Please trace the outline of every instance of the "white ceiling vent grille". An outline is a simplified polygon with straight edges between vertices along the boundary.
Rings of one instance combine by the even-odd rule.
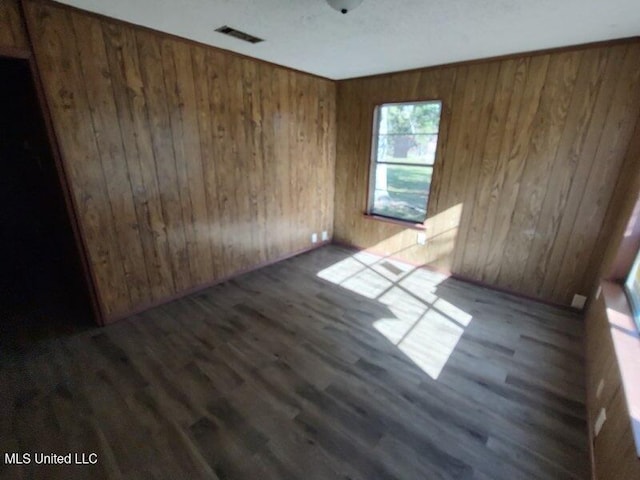
[[[235,29],[226,25],[223,26],[218,28],[217,27],[216,31],[236,38],[253,44],[259,43],[264,41],[263,39],[256,37],[241,31]]]

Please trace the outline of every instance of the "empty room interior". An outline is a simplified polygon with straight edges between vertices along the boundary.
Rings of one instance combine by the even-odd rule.
[[[636,0],[478,1],[468,0],[262,0],[0,0],[0,479],[337,479],[350,480],[549,479],[640,480],[640,5]]]

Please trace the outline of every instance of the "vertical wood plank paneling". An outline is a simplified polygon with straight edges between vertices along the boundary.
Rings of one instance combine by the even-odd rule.
[[[498,284],[504,252],[506,248],[519,191],[521,179],[530,143],[530,134],[536,113],[538,109],[549,64],[549,55],[530,58],[526,73],[526,80],[518,109],[512,141],[504,146],[503,154],[508,157],[504,168],[504,180],[501,190],[498,194],[498,204],[494,228],[491,239],[489,252],[481,279],[490,284]],[[505,127],[508,133],[510,127]]]
[[[627,266],[620,265],[632,260],[633,256],[624,259],[626,243],[635,238],[635,232],[629,233],[629,225],[634,223],[633,219],[640,190],[640,118],[639,114],[623,163],[597,244],[599,255],[593,255],[586,278],[596,275],[599,282],[588,287],[593,291],[600,285],[603,293],[594,299],[589,306],[585,320],[585,360],[587,373],[586,394],[589,424],[592,428],[602,408],[606,409],[607,419],[599,433],[590,446],[593,455],[594,469],[598,479],[621,479],[640,478],[640,460],[637,455],[632,429],[632,422],[636,421],[629,410],[629,402],[633,403],[633,365],[632,361],[638,350],[637,340],[628,331],[633,322],[624,293],[618,284],[600,280],[619,278],[620,268],[624,271]]]
[[[449,139],[452,109],[451,105],[452,101],[451,96],[458,80],[458,69],[449,69],[446,81],[449,87],[449,91],[442,96],[450,100],[442,105],[439,133],[439,139],[436,155],[440,158],[447,158],[447,148],[449,145]],[[442,179],[433,183],[431,194],[432,198],[428,205],[429,213],[437,212],[439,208],[438,203],[443,200],[444,195],[439,195],[443,185],[448,185],[447,168],[447,162],[436,162],[433,172],[433,177]],[[426,73],[423,80],[426,87],[430,81]]]
[[[165,222],[167,234],[168,253],[173,274],[176,291],[187,290],[193,283],[187,242],[185,234],[180,195],[187,193],[179,191],[178,178],[169,112],[160,45],[160,38],[148,32],[138,31],[135,35],[143,85],[153,149],[154,167],[157,177],[160,196],[160,204]]]
[[[596,478],[600,480],[622,480],[640,478],[640,460],[637,456],[631,425],[632,420],[625,397],[624,388],[615,350],[612,339],[612,326],[609,322],[604,296],[603,294],[591,304],[585,320],[587,380],[586,384],[587,398],[587,411],[589,425],[593,426],[601,409],[605,408],[607,418],[601,430],[591,446],[595,462],[594,467]],[[603,381],[603,386],[599,388],[600,381]],[[616,245],[611,245],[614,251]]]
[[[467,67],[458,69],[451,69],[451,79],[449,83],[451,87],[450,100],[443,99],[443,108],[441,118],[439,138],[436,154],[441,161],[436,162],[434,169],[432,189],[428,207],[428,214],[432,219],[426,223],[426,233],[430,240],[430,250],[432,251],[427,260],[433,267],[449,270],[451,266],[450,256],[451,252],[449,247],[450,239],[457,237],[459,222],[442,215],[438,215],[438,212],[443,212],[456,205],[456,200],[450,193],[451,178],[458,171],[453,160],[456,156],[456,142],[451,141],[451,136],[456,134],[459,130],[459,125],[465,117],[463,110],[464,106],[463,102],[468,71]]]
[[[206,51],[207,78],[209,83],[209,108],[207,112],[208,121],[211,127],[212,149],[211,156],[207,163],[211,169],[209,175],[215,176],[215,188],[218,210],[218,218],[216,222],[220,229],[221,235],[221,241],[218,247],[214,251],[214,256],[222,259],[225,275],[229,274],[237,263],[236,255],[237,250],[233,248],[233,236],[236,233],[232,230],[233,212],[237,212],[235,205],[235,196],[229,194],[229,184],[231,180],[229,176],[229,171],[234,165],[230,162],[220,162],[220,158],[228,158],[225,146],[229,141],[224,120],[228,114],[226,108],[227,102],[223,101],[223,92],[227,88],[223,85],[226,69],[226,56],[220,52]],[[212,178],[209,187],[214,186]]]
[[[421,91],[425,91],[433,98],[439,97],[438,92],[440,92],[443,103],[442,108],[439,132],[439,140],[436,154],[440,158],[444,158],[448,155],[446,151],[449,144],[451,117],[452,111],[451,107],[454,89],[458,79],[458,70],[451,68],[435,72],[423,72],[420,76],[420,81],[416,95]],[[446,167],[445,162],[436,162],[432,176],[432,189],[427,207],[428,214],[433,218],[427,226],[435,235],[438,241],[432,241],[431,246],[427,260],[433,265],[440,268],[447,269],[449,252],[447,251],[448,239],[452,234],[450,227],[450,219],[444,216],[433,215],[440,209],[440,188],[442,184],[448,184],[445,177]]]
[[[168,247],[165,222],[163,217],[154,160],[152,143],[149,131],[148,118],[135,38],[132,32],[116,24],[103,25],[103,31],[116,104],[125,154],[127,159],[127,168],[134,196],[137,222],[145,258],[150,289],[154,298],[166,297],[174,291],[175,285],[168,256]]]
[[[477,128],[472,129],[476,138],[470,146],[469,154],[471,163],[466,169],[466,176],[463,182],[466,187],[463,199],[465,207],[462,215],[458,237],[462,241],[467,240],[466,244],[469,246],[469,250],[456,250],[454,258],[454,267],[463,274],[469,274],[473,267],[471,262],[464,263],[465,254],[473,250],[473,241],[469,241],[478,234],[473,228],[473,219],[481,217],[480,205],[475,200],[482,183],[478,181],[482,175],[483,161],[482,155],[484,146],[486,145],[490,122],[478,121],[480,119],[491,118],[495,103],[497,84],[501,63],[494,62],[489,65],[484,81],[484,87],[482,97],[482,102],[479,106],[477,121]]]
[[[554,159],[549,171],[549,180],[538,223],[535,229],[537,233],[532,242],[526,267],[527,279],[523,278],[523,287],[528,287],[527,291],[539,296],[544,284],[544,280],[553,246],[556,240],[560,222],[565,211],[571,186],[580,162],[587,133],[595,110],[594,105],[602,83],[607,61],[608,49],[594,49],[584,53],[572,95],[565,127]],[[587,160],[586,165],[591,164]]]
[[[265,246],[267,239],[266,217],[265,202],[260,201],[260,194],[261,186],[264,185],[263,166],[260,160],[262,153],[261,139],[263,123],[259,106],[260,78],[258,74],[258,66],[256,62],[246,60],[242,62],[243,93],[242,95],[244,116],[243,126],[245,131],[247,151],[244,156],[248,160],[246,169],[254,173],[247,176],[249,195],[249,203],[251,216],[252,230],[254,234],[253,262],[263,263],[267,259]]]
[[[88,244],[88,254],[94,274],[100,304],[106,317],[116,314],[121,307],[132,304],[116,237],[105,179],[93,129],[89,101],[82,79],[83,75],[78,58],[73,26],[69,14],[61,10],[55,17],[48,11],[33,12],[28,4],[31,22],[30,29],[34,38],[47,38],[46,48],[38,51],[37,56],[38,67],[43,78],[45,72],[56,72],[52,75],[47,75],[43,82],[50,107],[53,122],[62,156],[65,161],[67,173],[78,211],[79,225]],[[75,158],[76,162],[68,162],[68,158]]]
[[[33,33],[36,61],[42,76],[73,193],[78,205],[78,219],[87,243],[99,297],[108,321],[140,308],[311,246],[310,233],[330,230],[333,217],[333,187],[318,184],[333,181],[335,133],[335,83],[277,67],[40,0],[26,0],[26,16]]]
[[[638,242],[633,228],[629,228],[640,190],[640,116],[639,114],[624,160],[620,174],[616,183],[612,197],[595,247],[599,254],[593,255],[585,278],[591,278],[595,276],[599,279],[607,279],[611,281],[618,281],[626,276],[628,267],[627,263],[635,256]],[[585,290],[594,291],[596,285],[585,285]]]
[[[202,171],[207,212],[207,219],[206,223],[209,227],[206,231],[211,250],[211,267],[214,275],[226,276],[226,269],[224,262],[221,217],[217,214],[220,210],[214,151],[214,136],[210,119],[211,113],[210,83],[207,67],[207,49],[200,47],[191,49],[191,59],[194,79],[198,79],[195,83],[197,121],[202,162]]]
[[[279,201],[277,205],[281,212],[281,220],[278,226],[280,232],[279,239],[280,243],[284,249],[291,249],[291,241],[289,237],[281,234],[283,232],[292,231],[292,226],[293,216],[290,211],[291,203],[291,191],[292,187],[291,180],[291,142],[296,140],[292,137],[291,124],[289,118],[291,109],[295,108],[295,99],[290,98],[291,92],[289,82],[289,73],[285,71],[278,71],[278,77],[279,91],[277,96],[280,109],[275,138],[280,139],[276,153],[276,158],[282,158],[287,160],[277,163],[278,173],[278,177],[281,182],[278,187],[281,191]]]
[[[593,163],[596,161],[597,150],[618,79],[621,74],[621,65],[628,48],[627,44],[608,49],[608,59],[603,84],[592,107],[593,113],[574,175],[571,180],[569,195],[552,248],[550,259],[547,266],[541,290],[541,297],[546,298],[551,298],[566,252],[570,248],[571,234],[578,212],[580,208]]]
[[[470,67],[467,79],[462,110],[463,120],[455,134],[456,149],[455,153],[456,163],[450,185],[450,193],[453,204],[465,204],[468,194],[475,192],[475,182],[473,188],[467,190],[466,186],[475,173],[473,158],[476,142],[478,141],[477,130],[474,126],[479,124],[483,105],[483,94],[490,67],[487,63]],[[453,254],[452,263],[457,267],[463,254],[463,250],[456,250]],[[466,236],[467,230],[466,225],[459,223],[458,228],[458,238]],[[465,211],[467,220],[470,216],[468,207]],[[494,64],[491,72],[496,72]]]
[[[343,242],[398,256],[410,261],[447,268],[459,275],[554,302],[569,304],[574,293],[588,294],[598,268],[587,268],[597,256],[596,246],[607,209],[639,107],[637,99],[637,69],[627,63],[640,44],[632,43],[586,48],[378,76],[340,82],[338,88],[335,239]],[[427,222],[427,246],[416,246],[416,231],[362,217],[366,197],[373,107],[378,103],[442,98],[451,115],[444,122],[449,134],[440,138],[438,156],[439,168],[434,176]],[[448,89],[439,80],[448,70],[455,73]]]
[[[491,185],[496,174],[496,165],[499,158],[499,150],[504,130],[502,123],[512,95],[512,89],[507,87],[513,84],[516,66],[516,61],[510,61],[501,64],[496,86],[493,108],[488,125],[488,129],[484,139],[484,146],[480,153],[480,157],[476,160],[478,164],[477,187],[478,194],[474,204],[473,213],[470,218],[466,246],[460,271],[465,272],[470,276],[477,276],[481,274],[482,263],[477,260],[482,246],[482,242],[487,240],[483,237],[483,231],[489,212],[489,204],[492,190]]]
[[[553,162],[563,130],[582,52],[568,52],[552,56],[547,72],[544,89],[530,134],[530,142],[519,187],[517,200],[510,224],[510,230],[502,260],[498,283],[507,288],[529,292],[527,288],[520,283],[523,277],[529,278],[529,272],[525,272],[523,268],[526,264],[530,251],[530,246],[535,236],[541,234],[536,229]]]
[[[594,251],[597,239],[618,178],[623,160],[629,145],[640,107],[640,90],[637,85],[640,78],[640,44],[633,44],[627,51],[596,152],[596,160],[593,164],[571,235],[571,246],[565,254],[561,269],[556,281],[553,298],[567,298],[575,292],[580,292],[594,284],[594,279],[584,278],[592,254],[602,256],[601,252]]]
[[[501,114],[499,109],[495,111],[493,116],[495,128],[499,125],[503,131],[499,145],[488,147],[498,149],[494,152],[489,152],[484,155],[489,159],[496,155],[495,166],[490,178],[489,190],[489,197],[485,206],[485,219],[483,224],[477,257],[480,261],[476,263],[476,270],[475,277],[485,278],[492,269],[497,273],[500,260],[495,249],[492,244],[494,229],[498,229],[505,221],[505,211],[510,213],[510,209],[506,210],[502,208],[506,202],[500,202],[501,194],[504,190],[503,186],[507,177],[507,167],[510,157],[512,144],[516,127],[516,123],[519,113],[529,65],[529,59],[522,58],[515,61],[515,69],[511,84],[508,110]],[[502,129],[502,124],[498,119],[504,118],[505,125]],[[498,217],[499,212],[503,214],[502,218]],[[494,254],[490,257],[490,252]]]
[[[223,72],[224,84],[223,95],[225,91],[229,96],[224,98],[226,115],[220,119],[226,124],[224,143],[225,157],[231,160],[230,168],[226,172],[223,187],[229,197],[233,199],[233,208],[239,218],[231,218],[232,232],[231,242],[237,241],[244,246],[238,252],[237,264],[244,268],[249,264],[250,260],[249,256],[254,247],[254,233],[251,228],[251,214],[249,200],[248,181],[245,175],[247,162],[243,154],[246,142],[245,132],[243,126],[242,83],[235,80],[240,76],[241,64],[228,57],[226,61],[226,76]]]
[[[101,301],[109,318],[308,246],[311,231],[334,230],[338,240],[452,270],[461,275],[561,303],[569,303],[574,293],[584,293],[595,279],[597,248],[608,236],[602,227],[640,104],[637,88],[638,43],[490,61],[339,82],[330,82],[100,18],[40,0],[26,0],[27,19],[33,29],[36,55],[69,174]],[[416,246],[414,230],[362,218],[368,182],[373,107],[380,102],[442,98],[444,109],[427,224],[428,245]],[[11,1],[0,10],[0,19],[9,18]]]
[[[202,284],[213,277],[211,246],[208,234],[208,216],[202,171],[202,158],[201,154],[193,72],[189,47],[181,43],[167,40],[162,42],[163,68],[175,159],[178,189],[190,269],[192,273],[192,282]]]
[[[441,211],[454,205],[455,203],[455,197],[452,187],[452,178],[458,170],[453,159],[457,157],[457,147],[459,143],[456,136],[461,130],[460,125],[466,117],[464,110],[465,106],[464,102],[466,87],[466,82],[469,69],[467,66],[455,69],[456,72],[453,93],[451,101],[443,104],[443,109],[450,112],[444,119],[447,125],[448,134],[446,143],[439,137],[438,146],[441,150],[437,154],[438,161],[437,162],[440,166],[440,174],[438,177],[438,185],[433,185],[434,193],[437,192],[436,201],[431,203],[433,204],[436,212]],[[428,212],[432,214],[435,212]]]
[[[113,215],[116,244],[113,248],[119,253],[132,303],[138,304],[150,301],[148,278],[134,203],[119,123],[113,125],[113,120],[118,117],[100,23],[89,16],[73,13],[71,17],[82,74],[83,83],[81,87],[88,94],[91,123],[95,137],[109,202],[105,207],[105,214]]]
[[[0,3],[0,47],[6,47],[14,49],[29,50],[29,44],[27,36],[20,13],[19,0],[2,0]]]

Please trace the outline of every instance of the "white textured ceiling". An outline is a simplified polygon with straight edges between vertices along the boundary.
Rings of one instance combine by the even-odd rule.
[[[367,0],[345,16],[331,8],[322,0],[60,0],[70,5],[282,65],[334,79],[341,79],[520,52],[640,35],[640,0]],[[253,45],[215,32],[223,24],[265,39],[263,43]]]

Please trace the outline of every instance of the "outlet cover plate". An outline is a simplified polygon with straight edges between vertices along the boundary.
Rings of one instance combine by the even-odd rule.
[[[596,419],[594,427],[594,437],[598,437],[597,436],[601,430],[607,418],[606,415],[606,409],[602,408],[599,413],[597,418]]]
[[[597,387],[596,394],[596,398],[599,398],[604,388],[605,383],[603,379],[605,378],[601,379]]]
[[[572,301],[571,306],[578,309],[583,309],[587,299],[587,297],[582,295],[576,294],[575,294]]]

